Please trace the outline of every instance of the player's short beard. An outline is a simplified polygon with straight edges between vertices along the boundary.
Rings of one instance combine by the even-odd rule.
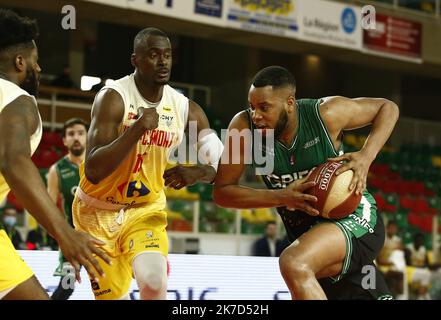
[[[82,145],[81,148],[77,149],[79,148],[73,148],[73,147],[69,149],[69,152],[76,157],[78,157],[82,155],[84,153],[85,149]]]
[[[286,126],[288,121],[288,115],[286,110],[284,109],[283,109],[276,124],[274,131],[274,134],[276,139],[280,137]]]
[[[21,88],[27,92],[31,95],[36,96],[38,93],[38,81],[37,76],[33,69],[29,66],[26,70],[26,75],[24,80],[22,84],[21,83]]]

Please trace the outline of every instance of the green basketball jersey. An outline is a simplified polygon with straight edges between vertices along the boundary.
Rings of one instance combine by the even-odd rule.
[[[319,114],[320,99],[301,99],[297,101],[297,111],[298,125],[297,132],[290,146],[286,146],[277,139],[274,144],[274,169],[271,174],[264,176],[264,180],[268,188],[275,189],[284,188],[293,181],[305,177],[309,171],[324,162],[329,158],[339,156],[339,151],[335,150],[325,125]]]
[[[258,148],[268,155],[274,155],[274,168],[272,172],[262,176],[266,186],[270,189],[279,189],[284,188],[295,180],[305,177],[309,172],[319,165],[327,161],[327,159],[343,154],[343,143],[339,150],[335,150],[332,140],[324,122],[320,115],[319,109],[322,99],[300,99],[296,101],[296,106],[298,123],[297,130],[291,145],[287,146],[276,140],[274,143],[274,150],[269,150],[268,146],[254,146],[259,143],[253,140],[253,148]],[[294,239],[307,230],[313,224],[318,222],[324,218],[308,216],[306,213],[295,210],[295,214],[284,207],[277,208],[286,227],[290,230],[289,235],[291,239]],[[366,214],[368,208],[375,206],[375,202],[370,194],[365,190],[361,203],[354,213],[357,217],[367,218],[368,223],[375,225],[376,221],[376,215],[367,217]],[[359,230],[359,235],[369,232],[371,228],[366,227]],[[256,129],[251,119],[250,109],[248,112],[251,128]],[[253,166],[257,168],[262,166],[253,161]]]
[[[55,164],[55,165],[59,180],[59,190],[63,197],[63,201],[64,211],[69,224],[73,226],[72,215],[72,205],[77,187],[78,187],[80,179],[78,166],[70,161],[66,155]]]

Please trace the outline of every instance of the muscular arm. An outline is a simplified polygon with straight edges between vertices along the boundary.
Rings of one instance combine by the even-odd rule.
[[[165,185],[176,189],[180,189],[186,186],[192,185],[198,182],[212,183],[217,172],[210,162],[204,162],[209,164],[200,163],[202,159],[198,159],[198,164],[191,166],[186,166],[178,165],[165,171],[163,175]],[[198,137],[193,137],[187,141],[198,140],[196,149],[199,153],[200,146],[205,150],[201,150],[201,154],[206,152],[216,155],[209,158],[216,158],[216,163],[217,161],[221,150],[213,149],[214,148],[221,148],[219,141],[217,139],[218,144],[209,144],[209,142],[205,142],[205,144],[201,144],[201,139],[211,133],[210,130],[209,122],[202,108],[193,101],[189,100],[189,104],[188,119],[186,129],[186,135],[193,131],[188,127],[196,125]],[[195,150],[190,148],[191,152]]]
[[[195,121],[197,124],[197,129],[198,137],[203,138],[200,135],[201,131],[203,130],[207,131],[210,127],[209,122],[202,108],[192,100],[189,100],[189,104],[188,123]],[[199,182],[212,183],[214,179],[216,174],[216,170],[210,165],[201,164],[197,166],[200,171],[200,175]]]
[[[103,277],[104,273],[93,253],[97,255],[110,264],[110,260],[104,252],[96,246],[105,244],[89,235],[72,230],[70,226],[49,195],[37,169],[31,159],[30,137],[37,127],[39,120],[37,108],[31,98],[22,95],[4,108],[0,114],[0,171],[17,198],[37,221],[47,230],[50,235],[56,239],[65,257],[74,266],[77,279],[80,280],[80,264],[84,266],[92,278],[96,277],[95,269]]]
[[[102,91],[98,94],[94,103],[90,128],[88,134],[88,143],[85,162],[85,174],[88,180],[94,184],[97,184],[117,169],[145,131],[140,122],[136,122],[122,135],[118,137],[118,129],[123,119],[124,113],[124,104],[121,96],[115,91],[111,89],[107,89]]]
[[[331,136],[335,142],[342,130],[350,130],[363,127],[372,124],[372,129],[362,149],[362,150],[369,158],[373,160],[386,142],[392,132],[399,115],[399,110],[397,105],[393,102],[386,99],[378,98],[361,98],[351,99],[343,97],[330,97],[325,100],[320,107],[320,113],[327,126]]]
[[[301,186],[300,189],[295,190],[291,186],[286,189],[275,190],[257,189],[239,185],[239,181],[245,169],[246,163],[246,153],[250,146],[245,144],[245,139],[241,139],[239,144],[233,142],[235,138],[233,138],[234,132],[238,133],[249,129],[249,123],[245,112],[241,112],[234,117],[230,124],[223,153],[215,180],[213,197],[215,202],[220,206],[238,208],[264,208],[284,206],[288,205],[293,208],[296,207],[311,212],[312,208],[304,203],[305,200],[315,201],[315,197],[304,194],[300,194],[297,190],[305,189],[312,186],[313,182],[305,183],[293,183],[294,188]]]
[[[351,99],[343,97],[329,97],[320,105],[320,113],[327,126],[335,147],[341,142],[338,138],[343,130],[350,130],[366,126],[372,123],[372,129],[362,148],[359,152],[351,153],[346,154],[340,157],[334,158],[336,160],[350,160],[336,172],[339,174],[349,169],[353,169],[355,173],[350,186],[350,190],[356,187],[356,192],[360,193],[365,189],[368,170],[370,165],[386,142],[390,135],[398,119],[399,113],[399,108],[395,103],[386,99],[376,98],[361,98]]]
[[[61,233],[69,227],[63,216],[57,208],[49,195],[37,169],[31,159],[31,152],[29,138],[36,129],[38,125],[38,112],[34,103],[29,97],[21,96],[4,108],[0,115],[0,171],[17,198],[24,206],[51,235],[58,240]]]

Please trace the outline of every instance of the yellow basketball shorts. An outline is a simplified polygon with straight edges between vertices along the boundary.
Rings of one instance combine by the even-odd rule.
[[[0,292],[13,288],[32,277],[33,273],[32,271],[18,254],[9,238],[4,230],[0,230]]]
[[[99,282],[91,281],[92,289],[96,298],[101,300],[118,299],[127,294],[133,278],[132,265],[133,259],[142,252],[158,252],[167,257],[168,251],[168,239],[166,231],[167,221],[166,212],[157,203],[117,210],[111,210],[99,208],[75,196],[72,208],[74,225],[77,230],[86,232],[96,238],[107,243],[102,247],[112,261],[111,267],[98,257],[99,261],[105,273],[105,277],[98,277]]]

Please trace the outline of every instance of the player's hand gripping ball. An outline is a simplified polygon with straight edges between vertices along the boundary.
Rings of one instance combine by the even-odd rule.
[[[361,194],[357,195],[355,193],[355,187],[352,191],[348,190],[354,173],[351,169],[338,175],[334,174],[343,164],[342,162],[328,161],[318,166],[312,171],[307,180],[316,182],[315,186],[305,191],[307,193],[316,196],[318,201],[310,204],[319,211],[322,217],[330,219],[340,219],[345,217],[354,212],[358,206],[361,200]]]

